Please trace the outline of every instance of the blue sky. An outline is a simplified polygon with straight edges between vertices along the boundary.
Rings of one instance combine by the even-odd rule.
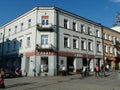
[[[112,27],[116,19],[115,17],[117,12],[120,12],[120,0],[1,0],[0,5],[0,26],[1,26],[13,19],[19,16],[28,11],[37,6],[55,6],[63,9],[76,14],[78,15],[86,18],[101,24],[108,27]]]

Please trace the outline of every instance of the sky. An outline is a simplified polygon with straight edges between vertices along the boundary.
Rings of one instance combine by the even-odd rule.
[[[111,28],[115,22],[116,20],[116,16],[117,12],[120,12],[120,0],[0,0],[0,26],[1,26],[16,18],[21,15],[28,11],[37,6],[55,6],[65,10],[73,13],[95,22],[100,23],[105,26]]]

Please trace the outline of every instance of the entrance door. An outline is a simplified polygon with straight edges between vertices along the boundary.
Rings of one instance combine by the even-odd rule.
[[[29,72],[29,67],[30,61],[30,57],[26,57],[25,64],[25,73],[28,74]]]
[[[74,60],[75,59],[71,57],[67,57],[67,69],[69,74],[73,74],[74,68],[74,63],[73,65]]]

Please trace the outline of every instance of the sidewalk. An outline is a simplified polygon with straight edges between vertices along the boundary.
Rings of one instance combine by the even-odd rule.
[[[118,72],[107,72],[108,76],[103,78],[99,78],[94,76],[93,72],[91,75],[91,76],[83,78],[84,79],[81,79],[80,74],[68,76],[62,76],[48,77],[50,76],[44,77],[26,77],[18,78],[6,79],[5,81],[6,89],[3,90],[120,90],[120,79],[118,79],[118,75],[117,77]]]

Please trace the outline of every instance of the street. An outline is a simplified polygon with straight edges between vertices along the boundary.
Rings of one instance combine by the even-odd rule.
[[[118,72],[108,72],[106,77],[100,78],[102,77],[96,77],[92,74],[91,76],[83,78],[81,78],[79,74],[75,75],[67,76],[59,76],[51,77],[53,76],[49,77],[51,76],[45,77],[25,77],[17,78],[5,79],[5,84],[6,88],[3,90],[120,90],[120,79],[118,79]]]

